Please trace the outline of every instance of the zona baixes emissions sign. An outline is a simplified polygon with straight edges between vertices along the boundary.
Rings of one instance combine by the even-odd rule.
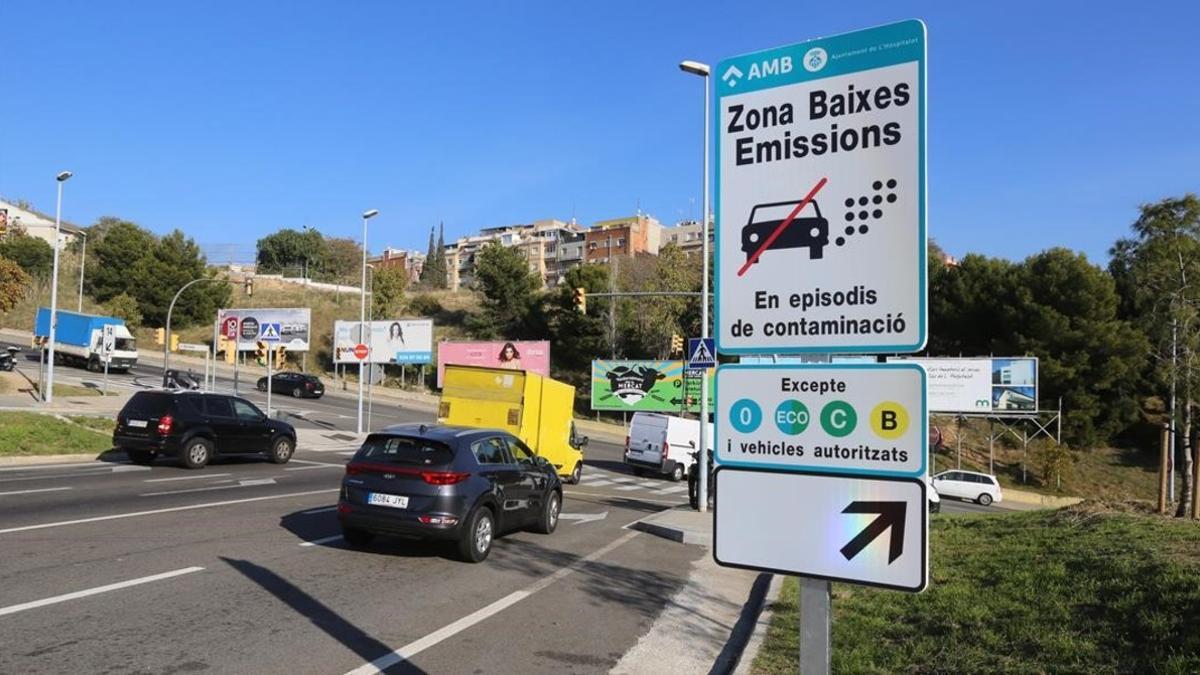
[[[727,353],[870,352],[912,352],[921,350],[926,340],[925,24],[914,20],[740,56],[722,61],[717,68],[717,182],[718,350]]]

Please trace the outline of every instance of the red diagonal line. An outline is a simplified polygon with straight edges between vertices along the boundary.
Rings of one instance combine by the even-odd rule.
[[[793,221],[804,208],[808,205],[827,182],[827,178],[823,177],[818,182],[780,225],[766,239],[755,252],[738,271],[737,276],[742,276],[759,258]]]

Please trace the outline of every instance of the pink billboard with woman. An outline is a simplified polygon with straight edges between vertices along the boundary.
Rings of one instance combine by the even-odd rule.
[[[438,344],[437,356],[438,366],[438,386],[441,387],[445,364],[468,365],[523,370],[549,376],[550,364],[550,341],[444,342]]]

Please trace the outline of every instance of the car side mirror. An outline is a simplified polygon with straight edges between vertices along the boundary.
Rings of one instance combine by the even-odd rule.
[[[579,438],[578,442],[579,448],[583,448],[588,446],[589,442],[589,437],[585,436]]]

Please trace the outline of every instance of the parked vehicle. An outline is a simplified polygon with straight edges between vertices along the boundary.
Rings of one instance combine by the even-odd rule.
[[[487,557],[497,534],[524,526],[547,535],[555,530],[562,506],[562,486],[556,469],[513,434],[500,430],[441,425],[405,424],[390,427],[369,436],[345,468],[337,510],[345,540],[352,546],[366,546],[378,535],[401,535],[456,542],[460,556],[468,562],[480,562]]]
[[[269,418],[250,402],[240,397],[192,391],[157,390],[136,392],[118,414],[116,427],[113,434],[113,446],[124,451],[133,463],[149,464],[158,456],[177,457],[186,468],[199,469],[217,456],[243,454],[264,454],[272,463],[283,464],[290,460],[296,447],[296,433],[291,424]]]
[[[958,470],[951,470],[939,473],[933,477],[933,486],[941,497],[953,497],[973,501],[985,506],[1003,501],[1001,488],[995,476],[977,472]]]
[[[315,375],[293,372],[281,372],[271,375],[271,389],[273,393],[281,395],[290,395],[296,398],[320,398],[324,393],[324,385]],[[267,379],[264,375],[257,382],[257,389],[263,392],[267,391]]]
[[[20,351],[19,348],[13,347],[9,347],[0,352],[0,371],[13,371],[16,366],[17,359],[16,355]]]
[[[684,478],[695,459],[693,454],[699,450],[700,421],[656,413],[637,412],[632,416],[625,444],[624,463],[632,467],[639,476],[648,471],[661,475],[666,475],[677,482]],[[710,422],[707,436],[710,453],[712,445],[713,430]]]
[[[574,387],[530,371],[458,365],[446,365],[443,378],[443,391],[439,407],[438,422],[475,428],[504,429],[524,442],[537,455],[546,458],[566,482],[576,485],[580,480],[583,468],[583,448],[588,444],[588,438],[577,435],[573,419]]]
[[[124,373],[137,364],[138,358],[136,340],[120,318],[77,313],[59,309],[56,331],[55,357],[57,362],[77,364],[95,372],[103,370],[102,346],[103,326],[114,325],[115,344],[109,365],[110,370]],[[50,325],[50,308],[39,307],[36,317],[34,331],[35,337],[48,337]]]

